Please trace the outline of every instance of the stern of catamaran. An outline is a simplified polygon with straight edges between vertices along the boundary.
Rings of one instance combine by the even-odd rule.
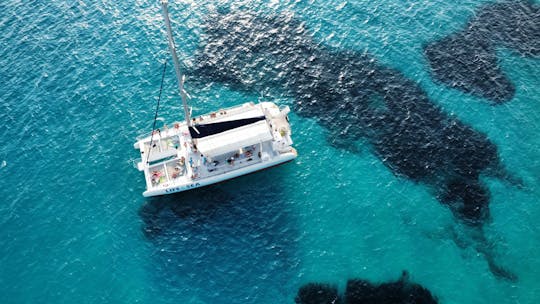
[[[187,127],[179,123],[175,123],[173,128],[165,128],[161,130],[156,130],[150,135],[139,137],[137,142],[134,144],[134,148],[140,150],[141,160],[137,165],[138,170],[143,171],[145,175],[146,187],[148,191],[157,187],[166,187],[170,183],[176,180],[187,177],[190,172],[189,168],[186,164],[187,162],[188,150],[192,144],[187,132]]]

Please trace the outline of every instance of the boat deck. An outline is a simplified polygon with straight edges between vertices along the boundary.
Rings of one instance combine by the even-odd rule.
[[[196,144],[197,140],[191,138],[186,123],[174,123],[172,128],[166,127],[140,139],[134,146],[140,150],[142,160],[137,167],[145,173],[147,189],[146,193],[176,192],[186,190],[186,187],[196,187],[211,180],[219,181],[219,175],[227,176],[239,172],[247,173],[264,168],[267,161],[269,165],[273,161],[277,164],[296,157],[295,151],[291,147],[285,150],[276,145],[279,143],[287,146],[293,142],[284,140],[284,135],[290,131],[287,121],[282,117],[275,118],[268,113],[268,109],[252,103],[247,103],[236,107],[221,110],[194,118],[199,123],[208,123],[247,118],[257,115],[267,117],[268,123],[268,131],[271,135],[267,141],[246,145],[239,143],[242,147],[230,150],[225,153],[219,152],[211,158],[197,150]],[[289,152],[288,156],[280,158],[281,152]],[[279,114],[279,109],[274,105],[271,110]]]

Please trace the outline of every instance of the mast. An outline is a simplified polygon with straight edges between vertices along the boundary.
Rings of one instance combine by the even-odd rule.
[[[169,45],[169,48],[172,56],[179,88],[184,110],[185,118],[188,127],[192,126],[189,110],[187,103],[187,95],[184,89],[184,82],[185,76],[181,73],[179,61],[177,56],[175,44],[173,38],[169,17],[167,5],[168,5],[168,0],[162,0],[161,2],[166,26]]]

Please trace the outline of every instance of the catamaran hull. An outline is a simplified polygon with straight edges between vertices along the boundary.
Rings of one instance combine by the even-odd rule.
[[[267,161],[231,171],[229,172],[206,178],[191,181],[190,183],[175,184],[159,189],[154,189],[143,192],[143,197],[148,197],[157,196],[181,192],[198,188],[222,182],[238,177],[259,171],[280,165],[287,162],[291,161],[297,157],[297,153],[294,151],[281,154]]]

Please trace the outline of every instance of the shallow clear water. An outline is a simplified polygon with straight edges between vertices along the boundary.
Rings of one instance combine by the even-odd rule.
[[[397,279],[402,270],[408,270],[412,280],[430,289],[441,303],[537,303],[540,299],[539,283],[540,213],[540,107],[540,58],[521,56],[506,48],[497,48],[498,64],[516,87],[515,95],[507,103],[495,104],[434,81],[422,50],[425,45],[461,29],[486,1],[411,1],[207,2],[176,1],[170,5],[179,52],[188,67],[193,67],[206,14],[216,9],[249,10],[262,14],[291,13],[306,26],[317,45],[368,53],[382,65],[391,68],[418,85],[443,112],[482,133],[496,145],[501,164],[517,182],[487,174],[480,177],[490,194],[490,218],[482,224],[490,255],[519,278],[515,282],[498,278],[489,270],[485,255],[479,253],[473,231],[439,201],[433,187],[393,172],[364,139],[349,140],[350,150],[330,143],[334,134],[322,123],[324,111],[313,117],[290,114],[299,158],[287,165],[201,190],[155,199],[142,198],[143,177],[133,166],[137,153],[132,147],[135,137],[151,127],[163,60],[169,59],[158,1],[48,1],[6,1],[0,2],[0,110],[2,146],[0,150],[0,303],[51,302],[110,303],[292,303],[299,287],[306,282],[330,282],[343,288],[350,277],[379,282]],[[294,98],[278,90],[238,90],[224,82],[188,83],[194,112],[201,114],[216,108],[267,98],[282,104],[295,105]],[[167,122],[182,118],[173,71],[168,69],[161,115]]]

